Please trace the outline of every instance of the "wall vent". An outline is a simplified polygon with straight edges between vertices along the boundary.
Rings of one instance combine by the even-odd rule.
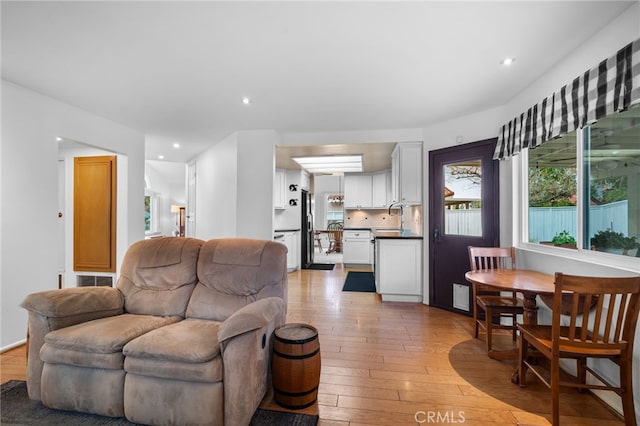
[[[77,275],[77,287],[98,286],[106,286],[113,287],[113,276],[108,276],[86,275]]]
[[[470,311],[469,294],[469,287],[468,285],[453,283],[453,307],[457,309],[469,312]]]

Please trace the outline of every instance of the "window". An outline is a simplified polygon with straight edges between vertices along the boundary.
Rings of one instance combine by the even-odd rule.
[[[344,222],[344,211],[343,202],[344,198],[343,194],[327,194],[326,205],[327,206],[326,213],[326,222],[327,226],[334,223],[343,224]]]
[[[583,132],[584,146],[584,226],[584,235],[583,248],[630,256],[637,256],[640,236],[640,107],[629,111],[609,116],[599,121]]]
[[[461,163],[447,164],[443,168],[445,186],[444,191],[444,234],[451,235],[482,236],[482,196],[481,192],[482,184],[482,163],[479,158]]]
[[[528,150],[527,169],[527,201],[528,242],[579,249],[605,252],[625,256],[638,256],[640,233],[640,107],[622,113],[610,115],[589,126],[545,143],[534,149]]]
[[[159,195],[150,191],[145,191],[146,193],[144,197],[144,210],[145,230],[145,234],[153,234],[159,232],[159,211],[158,213],[159,205]]]
[[[577,153],[576,132],[572,132],[559,139],[549,141],[529,151],[528,166],[528,200],[528,237],[530,242],[576,248],[576,243],[577,215],[576,210],[577,194],[576,175]]]

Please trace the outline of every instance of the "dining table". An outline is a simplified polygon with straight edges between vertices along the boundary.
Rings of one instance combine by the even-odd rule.
[[[506,291],[510,292],[515,291],[522,294],[524,307],[523,320],[523,324],[537,324],[537,315],[538,309],[536,300],[538,295],[547,295],[555,293],[554,275],[547,274],[542,272],[526,269],[490,269],[488,270],[481,270],[469,271],[465,273],[465,279],[473,284],[488,286],[496,289],[496,291]],[[517,358],[517,348],[508,351],[502,350],[492,350],[487,354],[491,358],[500,360]],[[517,383],[518,380],[517,368],[512,377],[512,382]]]

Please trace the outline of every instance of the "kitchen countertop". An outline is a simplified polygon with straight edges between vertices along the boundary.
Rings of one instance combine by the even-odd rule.
[[[343,229],[346,231],[359,231],[357,230],[371,231],[375,239],[421,239],[424,237],[422,235],[415,233],[408,229],[401,230],[399,229],[377,228],[360,227],[348,227]]]
[[[422,235],[415,233],[410,230],[406,229],[402,230],[392,230],[378,229],[380,230],[373,229],[373,235],[375,239],[422,239],[423,237]]]

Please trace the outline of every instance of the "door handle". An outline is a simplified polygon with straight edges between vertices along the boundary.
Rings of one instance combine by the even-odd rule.
[[[441,237],[440,233],[440,229],[437,227],[435,227],[433,231],[433,241],[435,242],[440,241]]]

